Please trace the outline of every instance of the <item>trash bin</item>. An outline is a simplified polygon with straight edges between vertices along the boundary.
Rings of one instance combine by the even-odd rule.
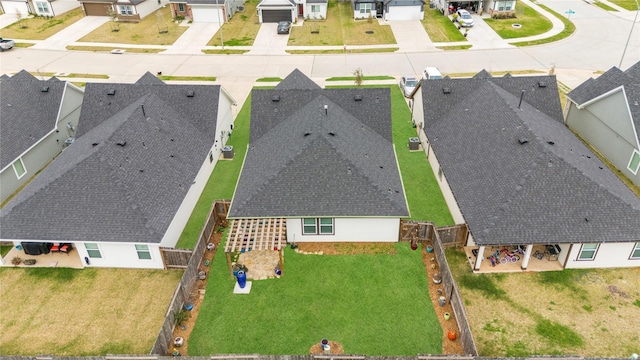
[[[240,288],[244,288],[246,285],[246,275],[244,271],[243,270],[239,270],[237,274],[237,281]]]

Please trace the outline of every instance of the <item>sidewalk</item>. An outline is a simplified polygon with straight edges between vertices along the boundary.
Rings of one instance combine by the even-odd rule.
[[[108,21],[110,17],[92,16],[86,16],[73,24],[44,40],[37,42],[32,48],[37,49],[65,50],[67,46],[93,31]]]

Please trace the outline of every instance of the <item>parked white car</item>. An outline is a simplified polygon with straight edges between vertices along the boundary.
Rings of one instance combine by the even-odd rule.
[[[403,76],[400,81],[399,85],[405,97],[409,97],[413,92],[417,86],[419,81],[416,76]]]
[[[435,67],[426,67],[423,71],[422,78],[426,80],[435,79],[442,79],[443,77],[440,71]]]
[[[472,27],[474,24],[473,18],[470,13],[466,10],[460,8],[457,12],[458,17],[454,19],[459,23],[460,26],[465,27]]]

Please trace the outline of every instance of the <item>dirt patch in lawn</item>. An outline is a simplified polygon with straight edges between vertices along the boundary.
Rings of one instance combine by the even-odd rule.
[[[396,254],[396,243],[381,242],[363,243],[339,242],[316,243],[316,242],[296,243],[299,250],[309,253],[321,253],[325,255],[345,255],[368,254]]]

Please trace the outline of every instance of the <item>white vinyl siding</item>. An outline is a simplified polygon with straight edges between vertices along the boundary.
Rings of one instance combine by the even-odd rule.
[[[99,248],[97,243],[85,243],[84,245],[86,250],[89,257],[90,258],[102,258],[101,252]]]
[[[138,259],[143,260],[150,260],[152,259],[150,251],[148,245],[135,245],[136,251],[137,251]]]
[[[599,244],[583,244],[579,254],[578,256],[578,260],[594,260]]]
[[[23,162],[21,158],[19,158],[12,164],[13,168],[18,179],[22,178],[26,173],[26,169]]]

